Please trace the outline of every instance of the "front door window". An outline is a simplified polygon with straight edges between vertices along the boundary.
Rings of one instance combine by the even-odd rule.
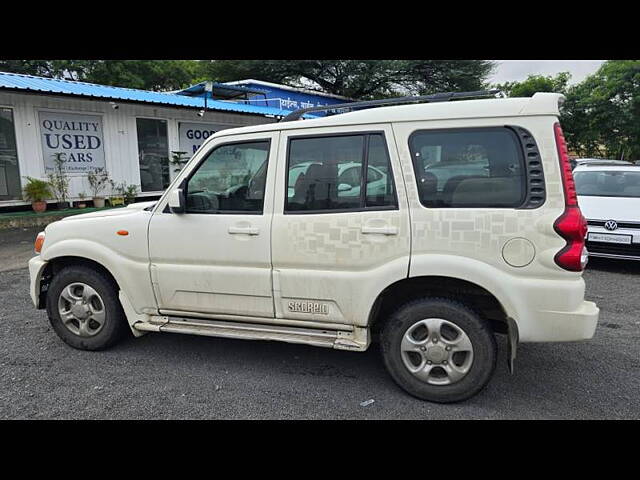
[[[267,169],[267,162],[270,146],[270,141],[266,140],[246,143],[223,145],[213,150],[202,163],[188,181],[186,189],[187,207],[187,213],[262,213]]]
[[[0,108],[0,201],[5,200],[13,200],[21,198],[21,186],[15,135],[15,131],[12,110],[5,108]]]

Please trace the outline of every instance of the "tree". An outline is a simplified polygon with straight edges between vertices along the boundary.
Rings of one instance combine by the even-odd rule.
[[[192,60],[97,60],[89,63],[83,72],[83,80],[92,83],[148,90],[175,90],[184,88],[196,83],[195,79],[200,76],[201,67],[198,61]]]
[[[537,92],[545,92],[566,93],[567,85],[571,77],[570,72],[561,72],[555,76],[529,75],[526,80],[522,81],[506,82],[503,84],[496,84],[495,87],[501,90],[510,97],[530,97]]]
[[[132,88],[154,90],[175,90],[206,80],[213,80],[222,82],[251,78],[294,86],[300,86],[357,99],[381,98],[409,94],[426,94],[443,91],[477,90],[484,87],[484,81],[493,68],[493,62],[481,60],[216,60],[210,61],[180,60],[0,60],[0,70],[56,78]]]
[[[402,86],[408,89],[409,93],[421,95],[447,91],[474,91],[484,89],[488,87],[485,81],[495,67],[495,63],[491,61],[479,60],[410,60],[403,62],[402,77]]]
[[[422,94],[453,90],[477,90],[483,87],[483,83],[493,68],[493,62],[480,60],[259,60],[219,60],[205,63],[203,70],[208,78],[212,78],[218,81],[229,81],[250,78],[295,86],[300,86],[357,99],[381,98],[406,94]]]
[[[78,80],[85,68],[85,64],[91,61],[77,60],[0,60],[0,71],[31,75],[70,80]]]
[[[594,156],[635,160],[640,159],[640,60],[612,60],[604,63],[596,73],[586,78],[583,82],[568,89],[566,95],[567,99],[562,110],[563,114],[561,120],[566,133],[569,145],[582,156]]]
[[[198,78],[202,77],[202,66],[200,62],[193,60],[2,60],[0,64],[0,71],[4,71],[70,80],[74,80],[116,86],[149,90],[173,90],[183,88],[195,83]]]

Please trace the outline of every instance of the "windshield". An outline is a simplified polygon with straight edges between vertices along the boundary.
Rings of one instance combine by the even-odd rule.
[[[640,171],[609,170],[603,171],[588,171],[574,172],[574,177],[577,194],[583,196],[629,197],[640,198]]]

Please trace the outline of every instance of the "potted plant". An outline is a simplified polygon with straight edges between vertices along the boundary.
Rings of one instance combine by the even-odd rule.
[[[24,199],[31,202],[32,208],[36,213],[41,213],[45,211],[47,207],[45,199],[50,198],[52,194],[49,182],[31,177],[27,177],[28,183],[23,187],[24,195]]]
[[[114,184],[112,190],[112,194],[109,199],[110,205],[113,206],[125,205],[124,191],[126,182],[122,182],[124,183]]]
[[[126,183],[123,183],[123,193],[125,204],[130,204],[135,202],[135,200],[138,190],[138,186],[133,184],[129,185],[126,185]]]
[[[48,182],[53,193],[57,200],[58,206],[60,209],[69,208],[70,205],[68,201],[69,187],[69,179],[63,167],[65,161],[63,158],[64,153],[56,153],[52,155],[54,158],[54,164],[53,171],[47,174]]]
[[[138,186],[133,184],[129,185],[125,182],[119,183],[114,189],[117,193],[117,195],[111,197],[110,201],[112,206],[121,204],[126,205],[134,202],[137,195],[138,190]]]
[[[101,208],[105,206],[105,197],[99,194],[109,185],[113,186],[113,182],[110,180],[109,175],[103,168],[98,168],[88,174],[87,178],[93,195],[93,201],[94,207]]]
[[[79,195],[80,200],[77,203],[77,207],[81,209],[86,208],[86,193],[84,192],[80,192]]]

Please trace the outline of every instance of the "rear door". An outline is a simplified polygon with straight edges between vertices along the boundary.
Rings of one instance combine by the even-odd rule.
[[[324,323],[365,325],[372,305],[378,294],[388,285],[407,276],[409,264],[410,234],[407,200],[391,127],[385,124],[356,127],[338,127],[312,129],[288,130],[281,132],[280,154],[272,230],[272,254],[275,310],[278,318]]]

